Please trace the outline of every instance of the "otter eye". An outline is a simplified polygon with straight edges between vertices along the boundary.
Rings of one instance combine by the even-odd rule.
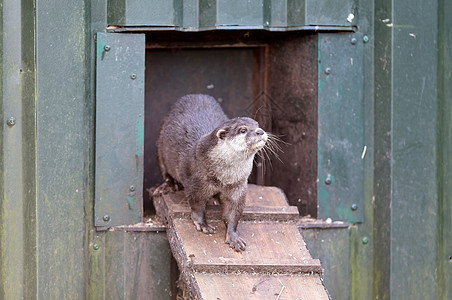
[[[247,129],[245,128],[241,128],[239,132],[243,134],[247,132]]]

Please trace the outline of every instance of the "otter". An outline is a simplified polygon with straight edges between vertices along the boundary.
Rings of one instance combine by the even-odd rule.
[[[269,135],[260,127],[257,121],[247,117],[241,117],[229,119],[215,99],[211,96],[198,94],[190,94],[182,97],[174,104],[162,123],[157,141],[157,157],[159,168],[164,180],[163,184],[157,188],[156,193],[183,188],[191,208],[191,216],[197,230],[207,234],[214,233],[214,227],[210,226],[206,219],[206,205],[209,199],[214,198],[218,199],[222,208],[222,217],[226,227],[226,237],[225,242],[232,248],[239,252],[245,250],[246,242],[238,235],[237,228],[239,220],[242,215],[247,189],[247,180],[252,170],[254,157],[257,152],[265,146]]]

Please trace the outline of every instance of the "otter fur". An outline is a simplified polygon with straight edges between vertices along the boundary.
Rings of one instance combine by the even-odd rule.
[[[175,189],[182,184],[192,211],[191,216],[197,230],[208,234],[214,232],[214,228],[207,223],[206,216],[206,205],[209,199],[214,198],[218,199],[222,207],[222,214],[226,227],[226,238],[225,242],[237,251],[243,251],[246,245],[245,241],[238,235],[237,230],[238,222],[242,215],[247,189],[247,181],[252,169],[255,154],[266,145],[268,136],[255,120],[245,117],[229,119],[213,97],[206,95],[186,95],[177,101],[163,120],[157,142],[157,155],[159,167],[165,182],[157,189],[160,193],[167,188]]]

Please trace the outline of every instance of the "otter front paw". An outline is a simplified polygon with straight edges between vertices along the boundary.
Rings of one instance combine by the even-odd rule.
[[[240,238],[236,232],[231,232],[233,233],[227,233],[225,243],[229,244],[230,247],[239,252],[244,251],[246,247],[246,243],[241,237]]]

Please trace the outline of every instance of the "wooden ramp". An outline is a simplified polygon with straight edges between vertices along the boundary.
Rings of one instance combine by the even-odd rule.
[[[197,231],[190,218],[190,209],[182,191],[155,197],[154,202],[157,212],[167,224],[167,233],[173,254],[178,264],[185,287],[191,299],[330,299],[320,278],[322,271],[319,259],[312,259],[301,234],[297,229],[298,211],[296,207],[288,206],[284,193],[279,188],[249,185],[246,205],[243,216],[238,228],[239,235],[247,242],[247,249],[241,253],[236,252],[224,243],[225,235],[225,227],[220,217],[221,211],[219,205],[209,205],[207,219],[216,229],[216,233],[208,235]]]

